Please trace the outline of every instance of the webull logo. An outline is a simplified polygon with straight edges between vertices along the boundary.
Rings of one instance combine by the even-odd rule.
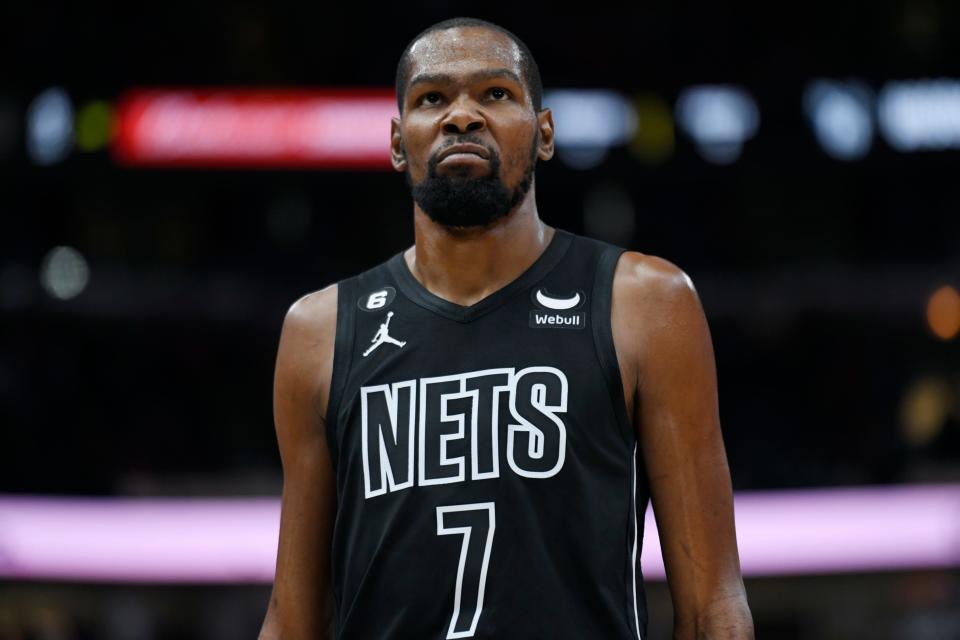
[[[585,313],[581,312],[554,312],[533,310],[530,313],[529,323],[531,328],[552,328],[581,329],[585,327]]]

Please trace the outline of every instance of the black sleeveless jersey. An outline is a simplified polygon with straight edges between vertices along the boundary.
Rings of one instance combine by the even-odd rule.
[[[639,561],[643,518],[649,496],[637,452],[637,440],[627,415],[611,328],[611,296],[614,267],[623,249],[558,229],[542,255],[516,280],[471,306],[456,305],[431,293],[413,276],[400,253],[371,270],[339,282],[336,341],[326,430],[337,481],[337,509],[331,553],[338,640],[545,639],[642,639],[646,636],[647,612]]]

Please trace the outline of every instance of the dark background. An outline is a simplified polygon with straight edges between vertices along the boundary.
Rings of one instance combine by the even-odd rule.
[[[667,258],[692,276],[710,322],[717,358],[721,419],[735,490],[960,481],[960,342],[940,340],[926,326],[927,297],[941,285],[960,286],[960,151],[898,153],[877,136],[867,157],[851,163],[832,159],[820,149],[800,106],[803,89],[813,78],[858,78],[877,92],[887,80],[960,76],[960,4],[946,0],[871,3],[767,4],[645,2],[566,13],[531,5],[453,7],[437,2],[387,8],[327,3],[278,6],[215,2],[147,9],[130,4],[15,3],[0,10],[0,50],[5,61],[0,88],[0,448],[0,492],[90,495],[279,495],[281,478],[271,413],[273,362],[284,312],[298,297],[381,261],[412,243],[412,204],[402,175],[371,171],[123,169],[105,151],[72,153],[56,166],[35,166],[24,149],[24,115],[32,98],[50,86],[62,86],[77,105],[96,98],[112,102],[131,86],[317,87],[392,86],[397,59],[410,38],[429,24],[456,15],[482,16],[520,35],[537,57],[545,88],[611,88],[628,95],[655,94],[671,105],[683,87],[703,83],[737,83],[750,91],[761,109],[760,129],[736,162],[725,167],[706,162],[679,129],[671,156],[649,164],[619,146],[595,170],[574,171],[557,158],[538,166],[536,184],[540,216],[549,224],[585,234],[584,201],[600,188],[628,194],[635,221],[628,248]],[[206,589],[166,587],[121,588],[0,583],[0,636],[25,637],[252,637],[266,607],[267,587]],[[931,573],[747,581],[760,638],[945,638],[960,636],[956,575]],[[91,265],[89,287],[65,302],[46,295],[37,274],[46,253],[59,244],[77,248]],[[933,380],[948,408],[931,436],[911,439],[904,400]],[[663,584],[651,588],[652,637],[666,637],[670,616]],[[127,635],[102,621],[134,609],[151,621],[141,635]],[[49,611],[63,635],[43,635],[31,621],[36,610]],[[197,621],[223,608],[242,632]],[[864,595],[851,606],[838,595],[852,588]],[[201,604],[162,614],[178,598]]]

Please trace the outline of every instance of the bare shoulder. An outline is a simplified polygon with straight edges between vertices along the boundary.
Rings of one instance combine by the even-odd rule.
[[[320,416],[325,415],[328,390],[332,371],[336,332],[338,289],[336,283],[304,295],[291,304],[285,315],[278,348],[276,368],[276,391],[284,397],[297,392],[308,395]]]
[[[665,258],[633,251],[622,253],[615,270],[613,284],[611,326],[622,377],[626,387],[628,407],[632,406],[630,391],[641,377],[641,371],[650,369],[651,362],[667,360],[691,343],[702,343],[707,334],[704,313],[693,281],[683,269]]]
[[[622,254],[615,270],[613,287],[615,300],[619,302],[624,311],[634,312],[642,310],[659,314],[665,310],[664,306],[689,304],[696,296],[696,291],[692,280],[686,272],[670,260],[657,256],[634,251],[627,251]]]
[[[321,289],[305,294],[291,304],[287,311],[284,321],[284,332],[300,335],[308,335],[335,329],[338,293],[338,288],[335,283]]]

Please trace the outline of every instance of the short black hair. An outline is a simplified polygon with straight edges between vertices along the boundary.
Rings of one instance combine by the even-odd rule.
[[[411,69],[410,51],[415,43],[432,32],[461,27],[483,27],[503,34],[510,38],[517,46],[521,55],[520,63],[522,75],[527,85],[534,111],[539,112],[542,107],[542,83],[538,67],[529,49],[521,39],[507,29],[488,21],[476,18],[466,17],[456,17],[433,24],[419,33],[408,43],[401,56],[397,66],[395,83],[396,89],[398,108],[402,116],[407,83]]]

